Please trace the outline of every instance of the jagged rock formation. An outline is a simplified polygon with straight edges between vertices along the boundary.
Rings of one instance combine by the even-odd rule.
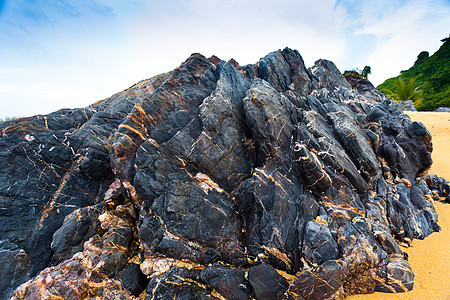
[[[370,85],[344,78],[331,61],[320,60],[307,70],[298,51],[286,49],[268,54],[254,65],[240,66],[234,59],[227,62],[194,54],[176,70],[138,83],[129,89],[83,109],[63,110],[44,116],[38,116],[0,124],[0,257],[4,267],[0,271],[0,299],[12,293],[12,299],[38,299],[48,297],[122,299],[137,297],[148,299],[338,299],[348,294],[378,291],[403,292],[413,288],[413,273],[398,243],[408,244],[414,237],[422,239],[439,229],[432,199],[449,196],[450,187],[444,179],[426,175],[431,163],[431,136],[421,123],[411,122],[398,104],[386,98]]]

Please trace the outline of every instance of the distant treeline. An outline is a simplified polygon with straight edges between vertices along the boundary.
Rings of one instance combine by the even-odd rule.
[[[19,119],[16,117],[8,117],[4,118],[0,118],[0,123],[2,122],[6,122],[13,121]]]

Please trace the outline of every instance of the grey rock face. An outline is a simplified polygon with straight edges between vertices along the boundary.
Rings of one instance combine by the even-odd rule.
[[[439,108],[434,111],[436,112],[450,112],[450,108],[446,107],[439,107]]]
[[[234,60],[227,62],[194,54],[172,72],[151,78],[88,108],[62,111],[46,115],[0,124],[0,256],[5,266],[0,273],[0,298],[13,292],[12,299],[44,298],[55,293],[64,298],[77,299],[100,297],[107,299],[132,299],[139,296],[150,299],[338,299],[350,294],[378,291],[401,292],[412,289],[414,275],[398,244],[424,237],[440,229],[431,199],[439,197],[448,201],[450,190],[447,180],[426,174],[431,164],[431,135],[421,123],[413,122],[404,114],[401,105],[384,97],[366,80],[343,77],[332,62],[320,59],[308,70],[297,51],[287,48],[269,54],[253,65],[241,66]]]
[[[403,107],[404,111],[416,111],[416,109],[413,101],[411,100],[406,100],[408,101],[404,101],[401,103]]]
[[[14,291],[15,287],[26,281],[28,274],[29,264],[29,260],[24,250],[19,248],[18,246],[8,241],[2,240],[4,241],[0,241],[0,260],[2,263],[2,267],[0,270],[1,281],[0,282],[0,298],[5,298]]]

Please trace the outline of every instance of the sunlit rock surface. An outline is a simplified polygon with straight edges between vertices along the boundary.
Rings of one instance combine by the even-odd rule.
[[[359,78],[343,77],[332,62],[320,59],[308,70],[297,51],[286,48],[269,54],[253,65],[240,66],[233,58],[227,62],[194,54],[175,70],[143,81],[126,90],[86,108],[61,111],[0,124],[0,298],[27,299],[61,298],[148,299],[340,299],[352,293],[403,292],[413,289],[414,275],[398,244],[407,245],[415,238],[422,239],[439,229],[433,199],[449,199],[450,186],[446,180],[426,174],[431,165],[431,135],[421,123],[413,122],[403,113],[400,105],[384,97],[370,83]]]

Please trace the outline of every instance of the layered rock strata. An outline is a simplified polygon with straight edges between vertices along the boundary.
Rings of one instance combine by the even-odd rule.
[[[431,165],[432,137],[421,123],[411,121],[399,105],[380,94],[372,85],[357,78],[344,78],[332,62],[321,59],[308,69],[297,51],[286,48],[269,54],[252,65],[240,66],[234,59],[227,62],[194,54],[175,70],[143,81],[120,93],[86,108],[61,111],[0,124],[0,257],[4,267],[0,271],[0,299],[12,294],[12,299],[82,299],[87,298],[120,299],[341,299],[347,294],[379,292],[405,292],[413,289],[414,275],[399,244],[407,245],[415,238],[422,239],[439,229],[433,200],[449,198],[450,187],[447,180],[426,174]]]

